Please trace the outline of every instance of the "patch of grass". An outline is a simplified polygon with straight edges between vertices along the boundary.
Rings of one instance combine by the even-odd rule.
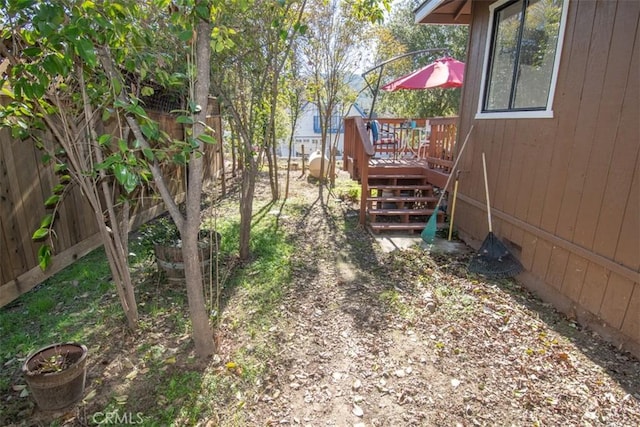
[[[37,316],[41,316],[52,310],[55,306],[56,302],[51,295],[44,295],[42,298],[30,301],[28,305],[27,311],[29,315]]]
[[[251,249],[253,257],[252,261],[237,271],[236,275],[231,280],[230,286],[241,291],[248,323],[245,327],[262,329],[269,327],[273,314],[282,298],[284,290],[289,286],[291,279],[291,268],[290,257],[293,251],[293,245],[288,241],[283,233],[275,229],[275,218],[266,218],[253,228],[252,234]]]
[[[454,284],[445,283],[441,283],[436,286],[434,293],[448,318],[457,319],[472,317],[475,312],[479,309],[479,303],[477,298]]]
[[[390,309],[399,314],[403,317],[407,318],[412,317],[412,311],[409,305],[406,304],[404,300],[399,291],[395,289],[387,289],[382,292],[379,295],[380,300],[386,304]]]
[[[194,371],[178,371],[165,378],[163,383],[159,386],[157,398],[161,411],[153,416],[154,425],[196,425],[203,408],[195,404],[201,394],[202,373]]]
[[[56,341],[64,341],[85,338],[91,332],[85,327],[96,322],[96,308],[106,305],[99,299],[108,291],[112,290],[109,269],[102,249],[97,249],[67,268],[50,278],[33,290],[23,295],[15,301],[0,310],[0,361],[5,361],[15,356],[24,357],[28,352]]]
[[[361,187],[356,181],[346,180],[341,180],[336,182],[336,186],[333,191],[337,198],[345,202],[357,203],[360,199]]]

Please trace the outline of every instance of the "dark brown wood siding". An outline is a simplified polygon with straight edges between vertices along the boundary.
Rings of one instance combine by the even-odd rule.
[[[486,153],[494,232],[509,244],[528,270],[521,279],[561,308],[594,325],[607,324],[604,328],[614,340],[624,343],[636,354],[640,353],[640,53],[640,2],[623,0],[595,1],[570,1],[553,108],[553,119],[475,119],[480,93],[485,44],[488,31],[490,1],[474,1],[459,133],[461,139],[474,126],[471,141],[461,161],[460,207],[456,212],[456,220],[462,236],[473,245],[478,245],[488,232],[482,171],[481,154]]]

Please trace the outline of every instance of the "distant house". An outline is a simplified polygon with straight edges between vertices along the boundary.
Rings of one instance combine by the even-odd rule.
[[[462,238],[476,248],[488,233],[481,155],[486,152],[494,232],[511,247],[527,269],[518,279],[562,311],[640,357],[640,2],[625,0],[591,1],[563,0],[427,0],[415,10],[416,23],[470,24],[470,36],[460,114],[458,138],[464,138],[473,124],[471,140],[461,160],[458,205],[455,220]]]
[[[303,146],[305,157],[316,151],[321,149],[321,133],[319,112],[315,103],[308,102],[303,106],[301,114],[294,132],[293,140],[292,157],[301,157],[303,152]],[[346,115],[343,116],[338,113],[343,110],[339,107],[336,114],[332,118],[328,136],[327,147],[332,146],[337,139],[337,157],[341,159],[344,148],[344,117],[351,117],[355,116],[366,117],[365,113],[358,104],[353,104],[349,109]],[[288,143],[282,142],[279,151],[282,157],[288,157]]]

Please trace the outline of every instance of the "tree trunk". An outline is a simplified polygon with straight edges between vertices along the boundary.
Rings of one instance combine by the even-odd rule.
[[[215,353],[215,343],[213,337],[213,331],[207,312],[204,295],[204,285],[200,265],[198,246],[198,236],[200,224],[200,208],[203,180],[203,156],[191,155],[188,165],[188,179],[186,205],[186,216],[183,228],[180,230],[182,241],[182,249],[185,267],[185,277],[190,317],[191,319],[196,353],[201,358],[206,358]],[[195,103],[201,107],[194,117],[193,136],[196,140],[203,131],[206,118],[210,80],[209,70],[210,58],[210,43],[211,25],[205,21],[199,20],[196,31],[196,58],[197,78],[195,88]],[[199,150],[202,150],[202,142],[200,142]]]
[[[101,212],[96,214],[105,249],[105,251],[119,299],[127,320],[128,329],[134,330],[137,328],[138,318],[138,314],[137,307],[133,285],[128,264],[122,260],[128,259],[128,254],[118,253],[113,237],[106,228]]]
[[[133,284],[130,273],[128,261],[129,203],[123,205],[122,216],[119,220],[113,204],[113,193],[107,181],[105,171],[99,170],[100,181],[96,181],[87,171],[91,171],[93,162],[103,162],[102,151],[90,144],[76,143],[77,140],[85,136],[73,125],[74,121],[66,116],[66,109],[55,100],[57,105],[64,120],[55,122],[48,113],[43,111],[43,119],[54,136],[64,150],[76,178],[76,182],[80,187],[92,209],[99,229],[112,276],[129,328],[134,331],[137,327],[138,313]],[[85,123],[86,135],[92,142],[97,140],[96,126],[92,109],[86,91],[84,80],[83,69],[78,69],[78,77],[82,98],[82,104]]]
[[[250,255],[250,241],[252,214],[252,208],[255,188],[256,172],[255,161],[252,157],[242,170],[241,196],[240,203],[240,213],[241,217],[240,226],[240,233],[239,256],[241,260],[248,260]]]

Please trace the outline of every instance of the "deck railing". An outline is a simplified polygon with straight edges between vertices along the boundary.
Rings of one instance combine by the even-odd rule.
[[[439,170],[442,172],[449,173],[454,163],[455,147],[457,135],[457,127],[458,117],[440,117],[429,119],[430,127],[430,133],[427,144],[423,145],[419,151],[418,157],[427,161],[429,168]]]
[[[425,160],[429,168],[446,173],[450,172],[455,160],[455,149],[458,117],[440,117],[425,119],[382,118],[375,119],[379,122],[379,141],[371,141],[371,134],[366,125],[366,120],[358,117],[346,117],[345,122],[344,149],[345,158],[344,170],[349,171],[354,179],[360,180],[363,156],[366,152],[370,157],[376,154],[395,160],[403,158],[417,158]]]
[[[353,179],[359,180],[361,184],[360,209],[360,223],[364,224],[366,220],[366,202],[368,191],[368,172],[369,160],[374,154],[374,149],[364,121],[361,117],[347,117],[345,121],[344,150],[343,163],[343,170],[348,171]]]
[[[361,182],[360,221],[363,225],[366,220],[366,204],[369,191],[368,187],[369,165],[370,158],[377,154],[393,160],[405,158],[421,159],[425,161],[425,167],[434,172],[430,174],[440,178],[451,171],[454,161],[457,126],[457,117],[423,119],[377,118],[379,126],[379,141],[373,141],[364,119],[360,117],[346,117],[345,122],[343,170],[348,171],[353,179]],[[437,186],[447,178],[433,180]],[[427,132],[427,121],[430,125],[430,132]]]

